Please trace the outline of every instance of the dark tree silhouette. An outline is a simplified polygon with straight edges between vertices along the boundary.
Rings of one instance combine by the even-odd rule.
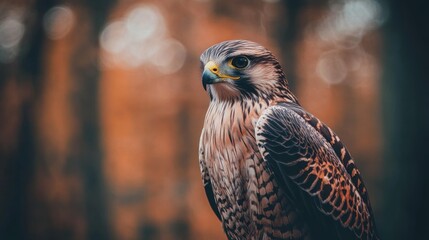
[[[75,152],[73,152],[71,157],[81,164],[87,225],[87,239],[109,239],[112,237],[107,207],[107,194],[103,172],[101,142],[100,137],[99,94],[98,96],[100,75],[99,62],[99,35],[106,21],[110,8],[114,5],[115,0],[96,0],[94,1],[81,1],[80,3],[84,9],[83,18],[89,22],[90,26],[83,39],[78,43],[74,54],[71,58],[71,63],[72,74],[77,86],[73,96],[73,110],[76,115],[79,128],[77,136],[73,141]],[[85,61],[81,60],[85,57]]]
[[[429,209],[429,176],[428,172],[429,166],[429,153],[427,149],[429,142],[429,87],[428,70],[429,62],[427,45],[429,41],[429,11],[428,4],[423,1],[413,3],[397,0],[389,1],[390,16],[384,30],[385,52],[384,60],[385,64],[382,92],[384,115],[385,159],[384,164],[386,170],[385,189],[382,218],[379,222],[383,222],[382,237],[386,239],[429,239],[429,233],[426,228],[428,223]]]
[[[306,6],[306,1],[300,1],[289,0],[285,1],[282,1],[282,6],[285,10],[285,14],[280,17],[276,23],[276,31],[275,38],[280,48],[281,54],[281,58],[286,68],[284,69],[286,73],[289,85],[292,90],[296,90],[296,68],[295,64],[297,59],[296,58],[296,44],[300,37],[300,26],[304,25],[300,21],[299,17],[302,10]]]
[[[43,0],[33,3],[34,9],[34,20],[29,23],[24,42],[28,45],[23,48],[18,59],[11,63],[5,64],[1,64],[0,69],[2,69],[0,88],[0,92],[5,91],[5,87],[9,81],[16,81],[18,88],[17,92],[19,100],[16,111],[18,111],[19,121],[18,127],[16,131],[17,136],[16,145],[11,147],[11,149],[2,148],[0,151],[0,156],[4,169],[2,169],[4,174],[1,178],[0,194],[2,199],[0,206],[0,236],[5,239],[30,239],[29,228],[29,220],[28,216],[29,212],[30,196],[29,191],[34,175],[36,155],[35,134],[35,111],[34,107],[40,96],[40,89],[43,84],[42,58],[45,45],[45,36],[43,31],[42,20],[43,16],[49,8],[53,6],[54,1],[48,0]]]
[[[73,238],[72,229],[51,229],[52,222],[57,220],[50,217],[52,209],[49,203],[40,202],[32,196],[36,172],[40,154],[38,139],[36,106],[40,101],[43,92],[46,66],[44,66],[45,56],[49,42],[46,37],[43,27],[43,18],[46,12],[61,1],[47,0],[39,0],[26,7],[31,13],[26,22],[26,31],[18,58],[12,63],[1,63],[0,92],[5,94],[6,88],[11,81],[15,81],[17,86],[17,96],[19,104],[15,105],[19,123],[16,131],[17,139],[14,146],[9,147],[1,146],[0,151],[2,170],[0,190],[1,199],[0,204],[0,235],[2,239],[32,239],[39,238],[66,239]],[[83,188],[84,208],[86,212],[86,239],[109,239],[111,235],[107,213],[105,185],[102,170],[102,158],[100,142],[98,94],[99,69],[98,36],[107,18],[110,9],[115,1],[81,1],[78,5],[86,16],[79,16],[78,21],[82,21],[90,26],[87,32],[75,46],[74,55],[70,60],[71,69],[76,86],[73,97],[73,110],[79,128],[75,138],[72,142],[73,146],[69,158],[73,161],[79,162],[81,167],[78,174],[82,176]],[[34,208],[45,212],[47,229],[35,229],[40,232],[34,236],[34,222],[40,221],[31,215]],[[2,97],[0,108],[6,108],[8,101]],[[0,117],[10,117],[2,113]]]

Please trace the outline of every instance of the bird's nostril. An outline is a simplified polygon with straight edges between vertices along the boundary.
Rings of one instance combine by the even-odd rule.
[[[212,70],[213,72],[217,72],[219,70],[217,68],[213,68]]]

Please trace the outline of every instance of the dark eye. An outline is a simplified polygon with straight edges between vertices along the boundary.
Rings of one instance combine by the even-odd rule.
[[[231,65],[234,67],[241,69],[247,67],[249,64],[249,59],[247,57],[243,56],[237,56],[239,57],[235,57],[231,59]]]

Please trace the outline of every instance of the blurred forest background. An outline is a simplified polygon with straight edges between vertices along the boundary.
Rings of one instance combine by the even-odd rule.
[[[292,88],[303,106],[334,129],[346,144],[356,160],[369,190],[379,230],[383,239],[429,239],[429,183],[429,81],[426,71],[429,66],[427,47],[428,42],[429,10],[425,1],[325,0],[310,1],[300,0],[146,0],[74,0],[2,0],[0,4],[0,239],[225,239],[220,224],[210,209],[201,184],[197,155],[198,140],[209,99],[201,86],[199,54],[212,44],[229,39],[249,39],[263,44],[278,56],[286,72]]]

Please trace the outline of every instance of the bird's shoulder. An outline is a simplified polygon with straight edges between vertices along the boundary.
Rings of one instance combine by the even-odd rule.
[[[369,206],[371,213],[372,211],[369,201],[368,192],[361,177],[360,172],[356,166],[354,161],[350,153],[345,145],[334,131],[324,123],[312,114],[304,109],[300,105],[293,103],[281,102],[273,105],[262,114],[263,118],[273,118],[273,115],[279,112],[286,112],[285,116],[289,116],[295,122],[299,122],[298,119],[302,121],[301,125],[305,124],[311,127],[312,131],[314,129],[314,133],[319,135],[326,141],[327,141],[346,170],[351,177],[353,183],[358,190],[363,199]]]
[[[345,228],[351,230],[358,236],[375,236],[375,226],[372,211],[366,189],[359,172],[346,148],[335,133],[318,119],[295,103],[278,103],[267,108],[258,120],[255,131],[258,145],[264,158],[274,170],[275,174],[283,183],[284,188],[291,194],[292,201],[300,205],[299,202],[316,203],[314,207],[308,210],[308,217],[321,216],[316,212],[320,211]],[[349,231],[341,231],[340,235],[349,236]],[[306,207],[302,204],[301,208],[308,208],[308,203]]]

